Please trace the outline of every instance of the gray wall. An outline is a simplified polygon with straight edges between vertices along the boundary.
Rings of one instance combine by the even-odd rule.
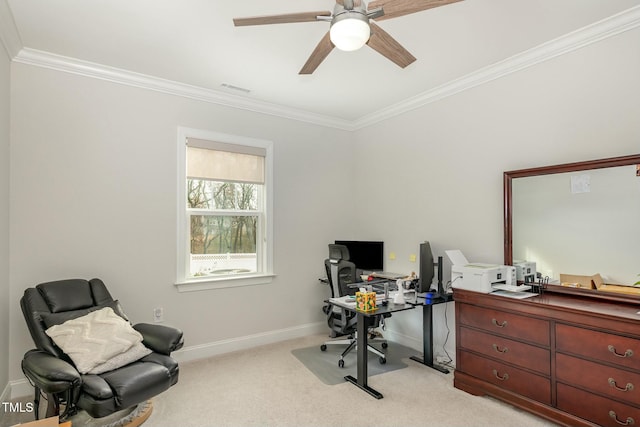
[[[356,135],[356,192],[364,201],[383,196],[389,203],[373,209],[357,223],[361,235],[369,234],[384,238],[398,255],[396,263],[389,263],[391,270],[409,270],[408,256],[423,239],[432,240],[436,251],[454,248],[461,249],[468,259],[478,262],[502,262],[503,254],[502,172],[508,170],[640,153],[640,58],[640,29],[634,29],[428,105],[361,130]]]
[[[9,349],[9,337],[10,333],[9,322],[10,303],[9,296],[9,260],[10,256],[9,247],[9,184],[10,110],[10,60],[6,51],[0,46],[0,349]],[[0,397],[8,381],[9,356],[7,351],[1,350],[0,355]]]
[[[119,299],[133,322],[152,322],[153,307],[163,306],[166,323],[180,327],[185,333],[186,348],[194,354],[206,354],[216,343],[241,342],[263,336],[285,336],[298,330],[305,334],[323,328],[322,300],[328,296],[328,288],[318,282],[327,253],[327,243],[337,235],[344,235],[351,222],[352,190],[350,133],[226,107],[22,64],[13,63],[13,124],[11,162],[11,226],[12,234],[10,379],[21,378],[20,359],[32,344],[17,303],[25,288],[41,282],[72,277],[102,277],[115,298]],[[277,277],[268,285],[179,293],[174,286],[176,274],[177,126],[208,130],[274,141],[274,267]]]
[[[503,171],[562,163],[640,153],[640,29],[635,29],[439,101],[362,130],[356,134],[356,155],[360,166],[356,174],[356,192],[363,201],[382,197],[388,202],[368,211],[357,223],[359,237],[373,236],[384,240],[387,250],[396,252],[396,261],[387,260],[387,268],[392,271],[408,272],[419,268],[409,261],[409,254],[417,252],[419,241],[430,240],[435,255],[444,255],[445,249],[460,249],[471,262],[503,263]],[[419,313],[394,316],[388,327],[415,337]],[[447,348],[454,349],[455,339],[450,335]],[[447,331],[441,331],[436,340],[444,340]],[[448,320],[452,326],[453,310]],[[368,165],[380,165],[372,170]]]

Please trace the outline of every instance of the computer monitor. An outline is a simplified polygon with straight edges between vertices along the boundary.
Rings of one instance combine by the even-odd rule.
[[[429,241],[426,241],[420,244],[419,253],[419,274],[418,287],[417,292],[422,293],[429,292],[434,277],[435,265],[434,260]]]
[[[381,241],[362,241],[340,240],[336,240],[335,244],[345,245],[348,248],[351,262],[353,262],[358,270],[369,271],[384,271],[384,243]]]

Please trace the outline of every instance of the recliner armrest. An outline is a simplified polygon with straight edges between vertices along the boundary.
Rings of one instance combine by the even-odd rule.
[[[179,329],[167,326],[143,323],[132,325],[143,337],[143,344],[147,347],[156,352],[162,354],[169,355],[174,351],[180,349],[184,345],[183,336],[183,332]]]
[[[25,354],[22,363],[22,369],[26,376],[40,389],[46,393],[61,393],[82,383],[81,376],[73,365],[48,353],[38,350],[31,350]]]

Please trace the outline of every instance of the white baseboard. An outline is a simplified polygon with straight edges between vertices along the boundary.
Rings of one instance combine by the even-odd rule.
[[[9,402],[14,399],[29,396],[33,396],[34,390],[25,378],[17,381],[10,381],[5,387],[0,397],[0,402]],[[0,408],[0,426],[4,426],[9,425],[9,421],[10,413],[5,412],[5,408]]]
[[[11,387],[9,383],[8,382],[0,396],[0,402],[6,402],[10,400],[11,398]]]
[[[3,391],[0,395],[0,403],[10,401],[10,398],[11,388],[8,382]],[[5,419],[5,412],[4,408],[0,408],[0,425],[4,426],[8,424],[8,423]]]
[[[171,356],[179,362],[186,362],[211,357],[217,355],[282,341],[325,332],[327,329],[326,322],[318,322],[304,325],[240,337],[203,344],[185,347],[173,353]]]
[[[12,381],[9,382],[8,386],[10,390],[10,399],[14,399],[23,397],[28,396],[32,396],[34,392],[34,387],[29,383],[27,379],[23,378],[23,379]]]
[[[294,327],[277,330],[203,344],[185,347],[173,353],[172,357],[179,362],[186,362],[258,346],[325,332],[327,329],[326,322],[320,322],[316,323],[306,324]],[[6,401],[17,398],[31,395],[34,389],[26,379],[21,380],[11,381],[6,387],[2,395],[2,401]]]
[[[422,337],[417,338],[412,336],[410,336],[388,329],[383,332],[384,337],[388,340],[416,350],[417,351],[422,352]]]

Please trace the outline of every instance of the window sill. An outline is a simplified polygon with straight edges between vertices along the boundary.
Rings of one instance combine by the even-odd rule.
[[[194,279],[186,280],[175,283],[175,285],[179,292],[185,292],[220,289],[247,286],[262,285],[271,283],[275,275],[273,274],[266,273],[247,276],[242,276],[218,278],[212,278]]]

